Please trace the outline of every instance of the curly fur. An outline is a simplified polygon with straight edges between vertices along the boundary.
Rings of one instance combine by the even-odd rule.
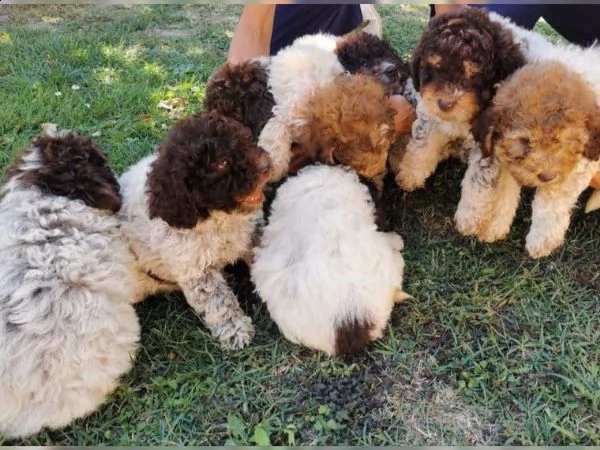
[[[251,272],[258,294],[266,304],[271,317],[288,340],[333,355],[345,355],[360,351],[371,341],[381,337],[390,317],[395,301],[405,297],[401,290],[404,264],[401,252],[404,243],[398,234],[378,232],[374,224],[374,208],[368,191],[353,170],[323,165],[314,165],[302,169],[297,176],[288,178],[279,188],[273,203],[268,225],[264,229],[260,243],[255,249]]]
[[[380,183],[385,175],[388,151],[395,138],[393,121],[395,112],[390,105],[383,87],[370,76],[342,74],[328,84],[316,89],[304,107],[299,109],[293,124],[298,137],[296,146],[292,147],[294,155],[289,170],[294,172],[308,163],[319,162],[329,164],[339,164],[351,167],[362,177]]]
[[[215,111],[208,111],[182,119],[175,124],[156,154],[145,157],[120,177],[123,200],[121,215],[123,232],[137,258],[138,290],[136,297],[139,301],[151,294],[181,290],[192,308],[201,315],[211,332],[226,349],[240,348],[251,341],[254,331],[250,318],[243,313],[234,294],[227,285],[222,273],[224,266],[249,255],[253,233],[262,218],[263,189],[269,176],[269,159],[267,153],[252,144],[252,135],[249,129],[233,119],[222,116]]]
[[[323,92],[323,86],[331,86],[332,81],[344,72],[371,76],[382,84],[386,94],[412,92],[412,84],[408,80],[408,67],[388,43],[380,38],[363,32],[341,37],[324,34],[303,36],[271,58],[269,83],[276,103],[273,109],[273,116],[265,126],[258,143],[267,150],[273,159],[273,181],[279,180],[288,173],[292,157],[294,144],[299,140],[298,130],[292,125],[305,108],[307,101],[315,96],[315,92]]]
[[[393,168],[398,185],[404,190],[411,191],[422,187],[441,161],[454,156],[466,162],[468,149],[474,147],[470,130],[470,125],[480,111],[488,105],[495,93],[496,85],[551,44],[539,35],[516,26],[506,19],[482,9],[466,7],[434,18],[414,49],[411,61],[412,80],[420,95],[417,107],[417,119],[413,126],[413,135],[403,156]]]
[[[409,67],[394,49],[389,42],[375,35],[365,32],[352,34],[339,40],[335,51],[342,65],[347,72],[354,74],[361,74],[373,76],[382,83],[388,95],[403,95],[408,80],[410,76]]]
[[[481,114],[474,126],[474,134],[482,144],[483,158],[490,158],[497,167],[499,182],[493,183],[485,192],[488,198],[476,197],[480,211],[478,217],[485,217],[476,227],[475,234],[484,241],[503,239],[508,233],[518,205],[520,186],[536,188],[533,204],[531,229],[526,239],[526,247],[532,257],[546,256],[562,243],[569,224],[571,211],[581,193],[588,185],[600,167],[600,98],[585,79],[558,61],[543,61],[529,64],[516,72],[500,86],[491,106]],[[467,189],[463,203],[473,201]]]
[[[131,271],[132,257],[120,237],[118,221],[112,212],[119,209],[120,201],[117,182],[100,148],[89,139],[71,131],[54,136],[42,136],[35,140],[8,172],[0,203],[0,406],[0,433],[14,438],[35,434],[45,428],[58,429],[96,410],[117,386],[120,377],[131,369],[141,331],[133,306],[135,281]]]
[[[256,140],[266,123],[272,115],[272,109],[275,103],[273,96],[268,85],[268,59],[262,58],[244,61],[237,64],[226,63],[216,70],[208,80],[205,93],[204,108],[209,110],[213,109],[226,116],[237,120],[250,128]]]

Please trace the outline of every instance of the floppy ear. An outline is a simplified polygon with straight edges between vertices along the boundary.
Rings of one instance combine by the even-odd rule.
[[[493,82],[497,83],[505,79],[518,69],[525,65],[525,59],[519,43],[514,41],[513,37],[510,31],[502,28],[499,24],[495,24],[493,33],[494,48],[489,50],[494,52],[495,56],[494,63],[494,71]]]
[[[171,162],[172,156],[162,150],[152,165],[152,169],[148,177],[147,184],[149,218],[162,218],[170,227],[191,229],[200,221],[209,217],[209,211],[204,208],[197,208],[192,198],[190,188],[186,185],[185,166],[186,162],[181,159]]]
[[[416,47],[413,50],[410,62],[410,72],[414,87],[416,91],[420,91],[420,68],[423,56],[424,48],[424,36],[423,36]],[[427,30],[424,32],[427,33]]]
[[[600,159],[600,107],[596,107],[594,114],[590,119],[588,123],[589,139],[584,150],[584,157],[595,161]]]
[[[496,112],[493,107],[489,107],[484,110],[476,117],[471,126],[471,131],[475,140],[480,144],[483,157],[487,158],[493,156],[494,152],[494,146],[495,142],[494,135],[495,118]]]
[[[266,74],[264,84],[259,80],[251,84],[249,88],[249,92],[243,95],[243,118],[244,124],[250,128],[254,136],[258,138],[262,129],[266,123],[272,116],[272,109],[275,103],[273,96],[266,84]]]

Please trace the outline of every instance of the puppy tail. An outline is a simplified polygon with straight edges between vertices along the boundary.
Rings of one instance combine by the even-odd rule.
[[[588,200],[585,207],[585,213],[589,213],[594,211],[598,209],[600,209],[600,190],[595,190],[591,196]]]

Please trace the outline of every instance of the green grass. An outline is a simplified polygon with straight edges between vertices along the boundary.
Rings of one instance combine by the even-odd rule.
[[[461,166],[452,162],[442,165],[424,190],[408,194],[395,192],[390,195],[394,224],[405,240],[405,289],[415,298],[397,307],[385,338],[373,345],[365,356],[349,362],[330,359],[284,341],[261,304],[242,298],[259,331],[252,345],[241,351],[224,354],[180,295],[149,299],[137,308],[143,328],[142,346],[133,370],[124,377],[122,385],[98,411],[61,431],[45,432],[17,443],[0,439],[0,444],[54,445],[265,444],[435,445],[496,444],[531,445],[600,444],[600,298],[598,213],[585,216],[578,207],[565,245],[551,257],[537,261],[527,258],[523,242],[529,226],[529,193],[507,240],[490,246],[457,235],[451,221],[460,193]],[[181,107],[180,115],[199,108],[207,78],[224,59],[240,6],[173,5],[169,6],[12,6],[0,6],[0,166],[2,170],[46,121],[95,135],[118,172],[154,149],[176,117],[160,106],[162,100]],[[386,36],[404,56],[408,56],[428,18],[425,6],[386,6],[379,6]]]

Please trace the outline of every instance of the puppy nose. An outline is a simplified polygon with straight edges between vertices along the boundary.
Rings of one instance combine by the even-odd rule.
[[[538,174],[538,178],[543,182],[548,182],[553,180],[557,177],[557,173],[553,171],[544,171]]]
[[[438,99],[438,105],[439,109],[445,112],[451,110],[454,106],[456,102],[454,101],[449,100],[445,99]]]

